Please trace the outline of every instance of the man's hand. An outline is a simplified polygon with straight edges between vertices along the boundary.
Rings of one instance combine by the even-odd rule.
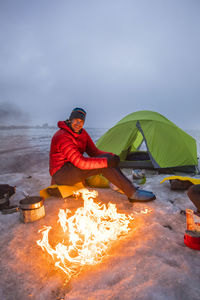
[[[113,168],[117,167],[120,161],[120,160],[119,156],[115,155],[114,155],[107,157],[107,163],[109,168]]]

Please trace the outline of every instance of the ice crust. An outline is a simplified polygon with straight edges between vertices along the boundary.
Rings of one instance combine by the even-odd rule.
[[[114,243],[103,262],[95,266],[85,267],[79,275],[66,284],[64,273],[54,267],[51,257],[41,250],[36,241],[41,237],[38,231],[43,225],[57,226],[57,216],[60,208],[68,208],[73,211],[82,204],[81,199],[77,200],[70,196],[66,201],[52,197],[45,201],[46,217],[33,223],[23,224],[19,218],[19,213],[4,215],[0,214],[0,230],[1,234],[0,245],[0,300],[22,300],[33,299],[41,300],[68,299],[73,300],[116,299],[167,300],[195,300],[200,299],[200,251],[192,250],[184,245],[184,235],[186,227],[186,217],[180,213],[180,209],[195,208],[187,197],[186,192],[178,191],[171,191],[168,180],[160,185],[161,180],[168,175],[159,175],[150,171],[146,173],[147,179],[142,188],[153,191],[158,199],[147,204],[132,204],[128,202],[126,196],[110,189],[97,189],[99,194],[98,201],[105,203],[111,202],[116,204],[119,212],[128,213],[140,212],[144,207],[153,210],[149,215],[137,215],[132,229],[128,235],[122,237]],[[0,131],[1,138],[7,136],[5,143],[0,145],[0,162],[1,166],[0,177],[0,183],[6,183],[17,186],[16,194],[11,198],[11,204],[18,204],[23,195],[24,190],[31,195],[38,195],[40,190],[50,185],[50,177],[48,171],[48,155],[50,140],[53,130],[43,129],[36,129],[25,133],[16,131],[8,134],[4,131]],[[122,170],[130,177],[130,170]],[[26,166],[21,166],[22,161]]]

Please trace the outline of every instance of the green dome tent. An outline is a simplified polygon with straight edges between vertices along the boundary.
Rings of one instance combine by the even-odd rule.
[[[164,169],[168,168],[177,170],[178,171],[193,172],[198,164],[197,157],[197,148],[195,139],[185,132],[159,113],[151,111],[137,111],[126,116],[122,119],[113,127],[106,132],[97,142],[97,147],[102,150],[114,153],[120,156],[121,162],[121,167],[144,168]],[[143,141],[145,142],[147,150],[146,154],[148,154],[147,160],[140,161],[134,158],[132,161],[126,159],[130,157],[130,153],[137,153],[138,149]]]

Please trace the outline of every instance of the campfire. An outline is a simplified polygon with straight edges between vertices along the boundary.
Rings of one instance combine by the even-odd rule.
[[[86,189],[82,189],[77,192],[76,195],[81,195],[84,201],[84,206],[77,209],[74,214],[68,209],[64,210],[60,209],[58,216],[59,220],[58,221],[62,229],[64,235],[67,236],[67,244],[64,240],[60,242],[53,248],[49,242],[49,231],[53,228],[50,226],[45,226],[40,231],[42,234],[42,239],[37,241],[37,244],[42,247],[42,251],[47,251],[52,257],[55,263],[55,266],[64,271],[67,276],[68,280],[73,276],[79,274],[83,266],[88,265],[93,265],[98,263],[102,260],[113,241],[117,240],[118,237],[125,235],[130,231],[130,223],[134,218],[132,214],[128,215],[117,212],[116,205],[111,203],[107,205],[101,203],[93,200],[98,196],[97,191],[90,191]],[[146,210],[141,213],[146,213],[149,211]]]

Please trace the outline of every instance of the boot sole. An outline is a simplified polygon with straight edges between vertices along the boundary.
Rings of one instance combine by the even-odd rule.
[[[133,203],[134,202],[148,202],[152,201],[156,199],[156,196],[154,196],[150,198],[145,200],[134,199],[128,198],[129,202]]]

